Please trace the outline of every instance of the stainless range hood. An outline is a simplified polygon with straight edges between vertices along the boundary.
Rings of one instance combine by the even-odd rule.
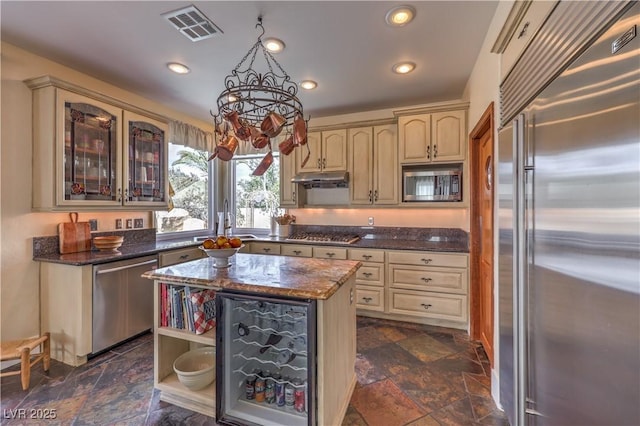
[[[311,187],[326,188],[347,187],[348,183],[349,173],[345,171],[346,172],[310,172],[300,173],[294,176],[290,181],[294,183],[299,183],[308,188]]]

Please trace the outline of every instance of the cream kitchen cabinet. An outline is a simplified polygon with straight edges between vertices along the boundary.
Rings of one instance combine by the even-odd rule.
[[[453,110],[402,116],[398,117],[398,131],[400,163],[404,164],[463,161],[466,155],[466,110]]]
[[[286,244],[281,245],[281,250],[280,254],[284,256],[305,257],[313,257],[313,251],[312,246],[306,245]]]
[[[296,148],[297,163],[299,172],[342,171],[347,170],[347,129],[334,130],[318,132],[310,132],[307,136],[307,144],[310,151],[310,156],[306,164],[302,167],[303,161],[307,154],[307,148],[303,147]]]
[[[466,329],[468,325],[468,254],[408,251],[388,251],[387,256],[388,263],[387,294],[388,313],[395,316],[399,319],[414,317],[422,319],[428,323]]]
[[[398,170],[397,125],[386,125],[349,129],[349,160],[350,182],[350,198],[351,204],[371,205],[393,205],[398,203]]]
[[[297,192],[297,184],[291,182],[291,178],[296,174],[296,162],[297,151],[306,151],[305,147],[297,147],[291,154],[287,155],[280,154],[279,158],[280,172],[280,207],[298,207],[299,194]]]
[[[193,260],[198,259],[205,256],[204,252],[197,247],[188,247],[188,248],[172,250],[159,253],[158,258],[159,267],[164,267]]]
[[[255,254],[281,255],[281,245],[276,243],[260,242],[251,242],[250,252]]]
[[[362,266],[356,273],[356,306],[359,311],[370,311],[385,312],[385,291],[384,287],[385,279],[385,254],[384,250],[367,249],[348,249],[348,259],[362,261]]]
[[[48,76],[29,80],[25,82],[33,91],[33,187],[32,206],[35,211],[70,210],[142,210],[166,209],[168,205],[167,125],[166,119],[115,100]]]

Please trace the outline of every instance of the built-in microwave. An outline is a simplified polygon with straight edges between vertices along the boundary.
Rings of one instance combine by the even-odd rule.
[[[462,201],[462,164],[453,164],[455,165],[431,166],[409,166],[403,167],[402,174],[403,202]]]

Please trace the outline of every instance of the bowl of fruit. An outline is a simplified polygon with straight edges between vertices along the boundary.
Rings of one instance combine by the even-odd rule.
[[[241,238],[233,237],[218,236],[217,238],[207,238],[199,248],[215,260],[214,267],[218,268],[222,268],[230,266],[229,259],[237,253],[241,249],[245,246],[240,239]]]

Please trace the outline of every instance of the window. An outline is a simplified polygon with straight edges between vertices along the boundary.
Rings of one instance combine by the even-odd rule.
[[[251,155],[236,155],[231,162],[231,186],[234,197],[234,223],[235,233],[239,230],[246,232],[266,230],[270,229],[271,218],[277,212],[279,205],[279,155],[275,152],[273,162],[267,171],[261,176],[252,176],[252,173],[261,162],[265,154]]]
[[[208,159],[208,152],[194,149],[181,145],[168,143],[169,181],[173,190],[172,200],[174,207],[171,211],[159,211],[155,213],[157,233],[166,235],[180,233],[199,233],[210,228],[209,220],[210,184],[210,163]]]

